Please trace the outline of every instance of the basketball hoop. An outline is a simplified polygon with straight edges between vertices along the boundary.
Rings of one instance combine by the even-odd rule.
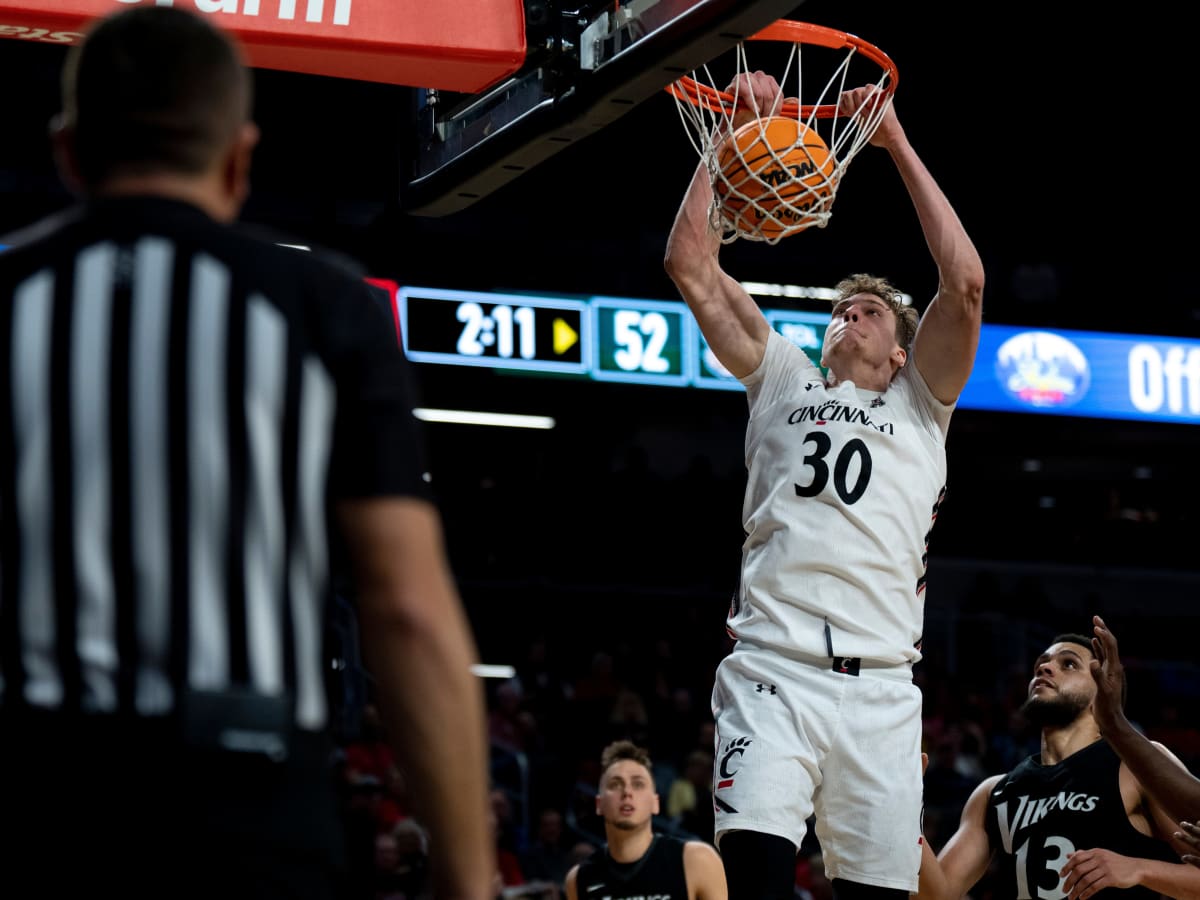
[[[812,227],[825,228],[837,190],[853,158],[869,142],[887,110],[897,86],[898,72],[892,60],[875,46],[854,35],[805,22],[780,20],[735,45],[730,54],[733,70],[721,70],[713,63],[679,78],[665,89],[674,97],[687,134],[710,175],[714,195],[709,223],[723,244],[741,238],[772,243]],[[779,79],[785,101],[771,116],[765,111],[744,125],[733,138],[733,118],[740,98],[717,87],[732,84],[737,76],[759,70],[784,73]],[[843,92],[871,84],[876,92],[853,116],[839,110]],[[773,124],[780,118],[794,120],[788,133],[793,143],[780,144],[773,136],[783,132]],[[822,143],[829,153],[814,166],[813,147]],[[821,80],[812,73],[833,71]]]

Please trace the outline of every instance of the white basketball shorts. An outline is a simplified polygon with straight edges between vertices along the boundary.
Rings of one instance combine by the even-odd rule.
[[[731,830],[750,830],[785,837],[800,847],[813,814],[827,877],[916,892],[921,854],[922,775],[921,771],[922,699],[908,665],[879,668],[862,667],[858,676],[834,672],[830,661],[799,662],[740,643],[717,669],[712,703],[717,729],[714,772],[715,840]]]

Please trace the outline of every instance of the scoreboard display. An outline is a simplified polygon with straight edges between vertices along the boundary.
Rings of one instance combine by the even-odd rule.
[[[600,381],[668,386],[741,389],[741,385],[715,360],[685,303],[597,295],[586,299],[397,286],[396,295],[397,314],[405,352],[415,362],[489,367],[528,373],[565,373]],[[807,351],[817,364],[828,314],[778,311],[768,315],[776,328]]]
[[[500,294],[400,286],[390,283],[403,346],[414,362],[485,366],[533,374],[559,373],[595,381],[741,391],[742,385],[717,361],[684,302],[601,296],[575,297]],[[960,408],[1200,424],[1200,341],[1192,338],[1035,329],[984,323],[973,369],[956,405]],[[803,350],[818,367],[830,313],[762,308],[772,328]],[[806,300],[822,296],[817,288],[798,288]]]

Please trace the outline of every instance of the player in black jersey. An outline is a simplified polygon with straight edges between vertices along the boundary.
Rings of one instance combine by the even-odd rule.
[[[919,900],[958,900],[977,884],[995,858],[998,883],[994,892],[996,900],[1088,900],[1106,888],[1128,889],[1126,896],[1150,899],[1158,896],[1194,900],[1200,896],[1200,870],[1179,860],[1188,845],[1174,837],[1177,829],[1167,812],[1152,797],[1101,735],[1094,713],[1096,686],[1089,667],[1094,658],[1090,639],[1082,635],[1060,635],[1037,660],[1023,713],[1041,728],[1041,752],[1026,759],[1007,774],[990,777],[976,788],[964,807],[959,828],[936,857],[926,841],[920,874]],[[1182,762],[1162,745],[1154,742],[1162,766],[1181,766]]]
[[[701,840],[685,840],[653,832],[652,818],[659,810],[659,797],[655,789],[648,752],[628,740],[616,741],[606,747],[601,758],[602,772],[596,802],[596,812],[605,822],[606,842],[604,849],[570,869],[565,882],[567,900],[727,900],[728,894],[722,861],[713,846]]]

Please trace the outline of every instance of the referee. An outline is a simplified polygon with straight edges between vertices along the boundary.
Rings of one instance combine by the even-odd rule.
[[[332,898],[339,895],[345,851],[335,801],[322,637],[329,591],[330,537],[339,537],[350,561],[364,650],[419,819],[428,829],[437,896],[462,900],[490,897],[494,866],[487,828],[487,761],[482,691],[469,669],[477,652],[445,557],[440,519],[426,485],[406,366],[390,321],[360,276],[237,226],[258,133],[251,119],[251,79],[234,42],[200,16],[163,6],[137,6],[101,19],[67,58],[62,111],[51,128],[60,172],[81,198],[78,204],[6,239],[0,262],[0,814],[0,896]]]

